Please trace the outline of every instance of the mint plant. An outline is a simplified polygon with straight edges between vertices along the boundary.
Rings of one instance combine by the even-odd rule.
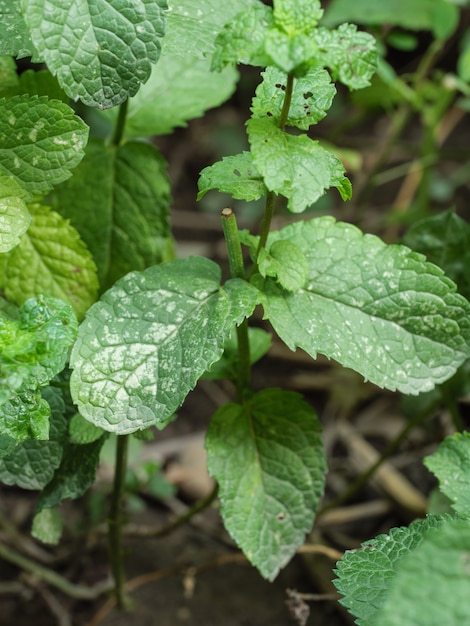
[[[251,389],[251,366],[269,350],[269,335],[248,325],[257,304],[276,333],[292,351],[300,347],[314,359],[319,352],[356,371],[378,386],[411,394],[427,391],[452,376],[469,355],[469,304],[442,270],[403,245],[392,245],[328,216],[293,223],[275,232],[270,225],[280,199],[292,214],[302,213],[332,187],[347,201],[353,192],[340,158],[308,134],[330,109],[338,80],[352,90],[367,86],[375,70],[377,56],[373,37],[348,23],[331,30],[319,24],[323,12],[318,0],[275,0],[272,8],[257,0],[199,3],[193,0],[131,2],[114,0],[103,7],[95,0],[84,0],[72,12],[54,0],[0,1],[2,73],[0,108],[0,285],[3,291],[1,327],[0,479],[41,491],[34,531],[37,537],[59,537],[61,519],[52,510],[62,499],[79,497],[92,484],[101,447],[108,433],[117,434],[116,469],[109,519],[110,554],[118,604],[125,605],[121,556],[122,504],[129,434],[143,438],[148,427],[164,428],[201,377],[232,379],[237,397],[214,414],[207,435],[208,467],[219,486],[222,518],[229,533],[265,578],[272,580],[304,541],[314,521],[324,487],[326,464],[316,412],[299,394],[281,389]],[[168,219],[170,191],[164,159],[145,137],[168,132],[223,100],[234,90],[237,62],[263,68],[246,126],[250,150],[226,157],[200,172],[199,197],[214,188],[243,201],[266,199],[260,234],[239,230],[232,209],[221,210],[231,274],[226,281],[218,264],[206,258],[175,259]],[[17,74],[11,56],[46,63],[48,70]],[[41,459],[43,472],[34,474],[33,459]],[[74,112],[68,99],[81,101]]]

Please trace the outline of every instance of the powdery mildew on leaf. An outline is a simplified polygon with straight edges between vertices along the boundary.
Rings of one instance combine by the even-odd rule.
[[[426,262],[424,257],[403,246],[387,245],[375,236],[363,235],[359,229],[327,216],[306,222],[296,223],[270,235],[267,243],[282,239],[292,241],[306,257],[309,265],[308,278],[304,287],[295,293],[286,293],[271,278],[256,284],[265,293],[262,298],[265,314],[279,335],[292,350],[299,346],[313,357],[319,352],[355,370],[377,385],[411,394],[429,390],[450,377],[468,356],[470,349],[470,304],[456,292],[456,287],[438,267]]]
[[[26,194],[19,184],[12,179],[0,174],[0,253],[8,252],[18,244],[21,236],[25,233],[31,222],[31,217],[25,202],[24,198]]]
[[[71,365],[74,369],[71,380],[71,390],[73,398],[85,418],[106,430],[122,434],[133,432],[164,421],[172,415],[205,371],[222,356],[224,344],[234,326],[251,314],[257,301],[257,291],[242,280],[234,279],[220,287],[220,270],[217,265],[207,259],[195,257],[151,267],[145,271],[131,273],[119,281],[91,308],[79,330],[79,336],[71,356]]]
[[[45,193],[55,185],[67,179],[70,175],[70,171],[82,160],[88,137],[88,128],[69,106],[56,100],[50,100],[46,97],[22,95],[0,100],[0,172],[12,177],[22,188],[32,195]]]
[[[74,0],[65,3],[60,0],[22,0],[24,18],[30,29],[33,42],[51,70],[57,77],[63,89],[73,99],[80,99],[89,106],[108,108],[119,104],[136,93],[140,85],[149,78],[152,63],[156,63],[160,55],[161,39],[164,34],[164,12],[167,7],[166,0]]]

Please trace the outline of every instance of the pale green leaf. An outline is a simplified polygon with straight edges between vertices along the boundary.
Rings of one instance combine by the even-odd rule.
[[[88,134],[88,128],[82,120],[74,114],[73,110],[62,102],[41,97],[23,95],[0,100],[0,172],[12,177],[30,194],[42,194],[48,191],[55,185],[67,179],[70,175],[70,170],[78,165],[83,156]]]
[[[165,162],[152,145],[135,142],[126,143],[116,149],[106,146],[102,140],[94,139],[88,144],[85,158],[68,182],[55,189],[52,199],[53,207],[71,222],[78,231],[92,254],[98,268],[99,281],[103,289],[109,287],[121,276],[132,270],[142,270],[149,265],[159,263],[171,257],[171,241],[168,215],[169,195],[169,184]]]
[[[259,2],[255,2],[252,10],[243,10],[231,19],[215,40],[216,49],[212,61],[212,69],[220,71],[227,65],[240,63],[264,67],[270,64],[271,60],[265,49],[265,44],[268,27],[273,26],[274,22],[273,12],[271,8]]]
[[[265,293],[262,298],[265,314],[283,341],[292,349],[300,347],[314,357],[319,352],[355,370],[376,385],[412,394],[428,391],[451,376],[470,354],[470,304],[456,292],[456,285],[444,276],[441,269],[425,261],[424,257],[403,246],[393,245],[388,246],[376,237],[364,234],[352,225],[335,221],[332,217],[323,217],[306,222],[295,223],[270,236],[268,246],[279,239],[293,242],[304,254],[308,262],[308,278],[304,288],[295,293],[286,293],[271,278],[256,284]]]
[[[299,247],[291,241],[277,240],[269,247],[269,251],[265,248],[261,249],[258,258],[258,269],[261,275],[265,277],[274,277],[281,287],[289,291],[297,291],[304,286],[307,280],[309,272],[309,265],[307,259]]]
[[[31,205],[30,210],[33,220],[28,232],[23,236],[19,245],[4,257],[4,274],[2,282],[7,298],[21,305],[27,299],[40,293],[62,299],[72,305],[78,317],[82,318],[86,310],[97,300],[98,284],[95,265],[89,252],[75,229],[59,215],[45,206]]]
[[[24,489],[41,490],[49,483],[60,464],[62,457],[64,440],[67,432],[67,425],[64,415],[65,407],[60,393],[57,389],[47,388],[43,390],[43,398],[49,405],[51,410],[49,435],[47,440],[25,440],[16,447],[10,454],[3,457],[0,461],[0,481],[9,485],[16,485]]]
[[[324,118],[332,103],[336,90],[327,71],[321,68],[316,67],[311,69],[302,77],[294,80],[292,98],[287,118],[286,124],[306,130],[312,125]],[[252,104],[252,111],[255,116],[260,117],[269,116],[274,122],[278,123],[280,118],[285,96],[287,74],[274,67],[268,67],[266,71],[262,73],[263,80],[257,88],[255,97]]]
[[[333,581],[339,592],[344,596],[340,602],[347,607],[356,618],[355,623],[359,626],[375,626],[377,622],[377,617],[386,600],[390,587],[400,563],[401,559],[412,553],[421,544],[426,533],[431,529],[441,527],[449,519],[440,516],[429,516],[424,520],[415,520],[409,527],[393,528],[389,534],[382,534],[369,541],[362,543],[360,549],[346,551],[342,559],[338,561],[335,572],[338,578]]]
[[[288,208],[293,212],[301,212],[320,198],[332,186],[336,187],[344,199],[351,197],[351,186],[349,181],[344,175],[344,168],[340,160],[333,154],[305,135],[291,135],[284,132],[267,118],[250,118],[247,124],[249,141],[251,145],[254,163],[261,174],[268,189],[288,198]]]
[[[136,93],[139,88],[149,77],[152,63],[156,63],[159,57],[164,29],[164,11],[167,7],[166,0],[141,0],[135,3],[128,0],[77,0],[71,5],[60,0],[22,0],[23,13],[35,46],[66,93],[74,100],[80,98],[86,105],[107,108],[120,104]]]
[[[21,0],[0,0],[0,55],[6,55],[19,58],[28,57],[33,57],[33,61],[39,62],[40,60],[31,41],[29,32],[21,12]]]
[[[464,431],[445,438],[438,448],[432,455],[425,458],[424,462],[427,467],[438,478],[440,489],[450,500],[454,511],[470,519],[470,434]]]
[[[209,472],[218,481],[222,516],[226,528],[249,559],[267,579],[272,580],[304,541],[306,533],[310,531],[319,501],[323,493],[326,464],[320,435],[321,427],[314,411],[298,394],[277,389],[266,389],[253,396],[243,404],[227,404],[220,408],[213,417],[206,438]]]
[[[257,301],[257,291],[244,281],[238,279],[230,280],[221,288],[220,283],[220,268],[208,259],[195,257],[151,267],[142,273],[136,272],[129,274],[103,295],[101,300],[90,309],[79,331],[79,336],[72,353],[71,364],[74,369],[71,380],[72,396],[82,415],[97,426],[121,434],[134,432],[166,420],[172,415],[205,371],[222,356],[224,344],[232,329],[251,313]]]
[[[170,9],[167,14],[167,20],[165,36],[163,42],[163,51],[165,55],[169,53],[187,57],[188,55],[206,58],[215,51],[215,38],[225,24],[230,22],[240,11],[250,12],[257,0],[224,0],[223,10],[221,10],[220,0],[176,0],[169,0]]]
[[[415,548],[411,554],[406,555],[397,567],[397,571],[384,604],[372,626],[444,626],[460,626],[470,623],[470,607],[468,600],[470,585],[469,578],[470,526],[467,520],[449,520],[443,525],[428,532],[419,546]]]
[[[104,433],[103,429],[98,427],[86,420],[78,413],[71,418],[69,425],[69,434],[71,443],[81,445],[91,443],[102,437]]]
[[[460,293],[466,297],[470,298],[470,225],[453,211],[446,211],[421,220],[412,225],[403,238],[403,243],[413,249],[425,255],[427,259],[442,268],[449,277],[458,285]]]
[[[205,168],[201,171],[198,186],[199,192],[197,198],[199,201],[210,189],[217,189],[221,192],[230,194],[233,198],[249,201],[256,200],[262,197],[267,191],[262,178],[253,163],[251,152],[243,152],[236,155],[225,157],[220,161],[211,166]]]
[[[31,221],[31,217],[24,199],[26,194],[19,184],[13,179],[0,172],[0,253],[8,252],[18,244],[22,235],[27,231]]]
[[[284,30],[287,34],[291,35],[297,33],[310,33],[316,26],[323,14],[323,9],[321,8],[319,0],[274,0],[274,16],[276,25]]]
[[[31,531],[31,535],[43,543],[54,545],[58,544],[63,530],[64,521],[60,511],[54,507],[50,509],[45,509],[39,512],[34,516]]]
[[[210,67],[210,60],[197,58],[190,55],[183,57],[175,53],[164,53],[148,81],[130,101],[126,121],[125,134],[127,138],[169,134],[174,128],[186,126],[188,120],[201,116],[206,110],[218,106],[227,100],[235,90],[238,74],[234,68],[227,68],[221,73],[211,72]],[[115,118],[116,112],[109,111],[109,115]]]
[[[348,0],[332,0],[327,9],[323,22],[330,26],[340,24],[346,21],[369,25],[377,25],[390,24],[413,30],[439,30],[439,16],[446,21],[453,19],[458,15],[458,9],[447,0],[389,0],[385,2],[372,2],[368,0],[356,0],[352,2]]]
[[[38,511],[55,506],[65,499],[75,499],[83,495],[95,481],[97,468],[100,454],[105,438],[104,437],[92,443],[84,445],[77,445],[69,444],[65,445],[61,464],[48,484],[42,491],[38,503]]]

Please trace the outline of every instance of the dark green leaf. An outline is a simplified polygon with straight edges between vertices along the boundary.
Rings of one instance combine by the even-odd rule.
[[[425,255],[429,261],[441,267],[452,280],[457,283],[460,293],[466,297],[470,298],[470,225],[452,211],[446,211],[434,216],[416,222],[404,236],[403,243],[413,249]]]

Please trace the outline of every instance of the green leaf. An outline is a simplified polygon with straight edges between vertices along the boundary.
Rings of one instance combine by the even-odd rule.
[[[169,185],[165,161],[151,145],[135,142],[125,144],[116,149],[107,147],[102,140],[94,139],[88,144],[85,158],[67,183],[55,189],[52,199],[53,207],[71,222],[80,233],[92,254],[98,268],[98,276],[102,288],[107,288],[123,275],[132,270],[142,270],[149,265],[168,260],[171,248],[170,229],[168,217]]]
[[[369,25],[379,25],[388,24],[400,26],[406,29],[417,30],[433,30],[436,25],[438,15],[441,10],[449,14],[458,14],[458,9],[446,0],[389,0],[385,2],[370,2],[370,0],[357,0],[353,3],[348,0],[332,0],[327,9],[323,23],[329,26],[340,24],[346,21]]]
[[[251,12],[258,0],[224,0],[223,10],[220,9],[220,0],[176,0],[172,0],[170,9],[167,15],[167,20],[165,36],[163,42],[163,51],[165,55],[169,53],[181,56],[195,56],[201,59],[209,57],[215,50],[215,37],[226,23],[228,23],[241,11]]]
[[[128,97],[133,96],[150,75],[151,63],[156,63],[159,57],[164,29],[164,11],[167,7],[166,0],[142,0],[138,3],[127,0],[76,0],[73,7],[58,0],[22,0],[23,13],[35,46],[66,93],[74,100],[80,98],[86,105],[107,108],[123,103]]]
[[[233,331],[224,346],[224,353],[220,360],[213,364],[209,370],[204,374],[204,378],[210,380],[219,380],[226,379],[236,381],[238,374],[238,339],[235,331]],[[254,364],[266,354],[271,347],[272,335],[259,328],[253,328],[248,328],[250,355],[250,364]]]
[[[31,534],[33,537],[44,543],[52,545],[57,545],[61,537],[64,523],[63,517],[58,509],[52,508],[50,509],[45,509],[37,513],[33,519]]]
[[[67,106],[69,103],[69,99],[60,86],[56,78],[47,70],[43,70],[35,71],[30,69],[22,72],[19,78],[19,83],[16,89],[16,94],[27,94],[31,96],[46,96],[50,99],[58,100],[64,102]]]
[[[82,319],[87,309],[97,300],[98,284],[95,264],[76,230],[62,217],[45,206],[31,205],[30,210],[33,220],[27,234],[23,236],[19,245],[7,255],[3,256],[4,272],[2,282],[7,298],[21,305],[27,299],[39,293],[60,298],[73,306],[78,317]]]
[[[327,71],[321,68],[316,67],[310,69],[303,77],[295,79],[294,83],[291,103],[287,119],[287,125],[306,130],[312,125],[324,118],[332,103],[336,90]],[[286,85],[286,73],[274,67],[268,67],[266,71],[261,73],[263,80],[257,88],[251,111],[258,117],[263,117],[267,115],[278,125],[284,101]]]
[[[41,440],[47,440],[49,437],[49,424],[50,408],[46,401],[42,399],[39,391],[26,391],[15,395],[9,400],[3,401],[0,405],[0,435],[7,436],[19,442],[36,439]]]
[[[351,186],[349,181],[344,175],[344,168],[340,160],[333,154],[305,135],[291,135],[284,132],[267,118],[255,118],[250,119],[247,123],[249,141],[251,145],[254,163],[262,175],[267,188],[288,198],[288,209],[293,212],[301,212],[316,201],[332,186],[337,187],[343,199],[351,198]]]
[[[222,515],[225,526],[247,557],[267,579],[272,580],[291,558],[311,528],[317,507],[323,492],[326,464],[320,436],[321,427],[314,411],[298,394],[277,389],[266,389],[256,394],[243,405],[227,404],[220,408],[213,417],[206,438],[209,472],[218,481]]]
[[[0,56],[0,97],[7,95],[9,95],[17,89],[19,84],[19,78],[17,72],[17,67],[13,58],[9,56]],[[0,7],[2,1],[0,0]],[[0,18],[1,20],[1,13]]]
[[[69,434],[71,443],[81,445],[91,443],[102,437],[104,433],[103,429],[98,427],[86,420],[78,413],[71,418],[69,425]]]
[[[377,58],[376,41],[369,33],[358,31],[356,26],[351,24],[342,24],[338,29],[334,30],[319,28],[314,31],[313,36],[317,50],[317,61],[323,65],[329,67],[335,80],[339,80],[351,89],[360,89],[370,85],[370,81],[377,68]]]
[[[446,437],[434,453],[423,460],[427,468],[435,474],[439,481],[440,490],[449,498],[455,511],[470,519],[470,433],[464,432]]]
[[[290,35],[296,33],[310,33],[317,25],[323,14],[323,9],[321,8],[319,0],[274,0],[274,16],[276,25]]]
[[[71,364],[74,369],[71,379],[72,396],[82,415],[97,426],[121,434],[130,433],[164,421],[171,416],[207,369],[222,356],[224,344],[232,329],[253,311],[257,298],[256,290],[244,281],[237,279],[229,280],[224,287],[220,287],[220,268],[208,259],[195,257],[151,267],[142,273],[131,273],[119,281],[89,311],[79,331],[79,336],[72,353]]]
[[[70,175],[70,170],[77,166],[82,158],[88,135],[88,128],[82,120],[76,116],[70,107],[61,102],[41,97],[23,95],[0,100],[0,172],[12,177],[30,194],[42,194],[48,191],[55,185],[67,179]]]
[[[446,522],[446,518],[439,516],[429,516],[424,520],[415,520],[409,527],[393,528],[389,534],[383,534],[361,544],[361,548],[356,550],[348,550],[337,564],[335,572],[338,578],[333,581],[339,592],[344,596],[340,601],[356,618],[355,623],[359,626],[375,626],[381,609],[385,603],[390,587],[400,563],[408,554],[412,554],[422,542],[425,535],[430,529],[441,527]],[[410,624],[406,619],[402,624]]]
[[[425,261],[423,257],[403,246],[387,245],[375,236],[365,235],[352,225],[335,221],[332,217],[323,217],[306,222],[298,222],[270,235],[268,247],[276,240],[290,240],[302,251],[308,262],[308,279],[303,289],[295,293],[287,293],[270,278],[255,283],[265,293],[261,298],[265,314],[283,341],[292,349],[300,347],[314,357],[319,352],[355,370],[377,385],[406,393],[414,394],[429,390],[450,377],[469,355],[470,337],[470,304],[456,292],[456,285],[445,277],[439,268]]]
[[[307,280],[309,267],[307,259],[300,249],[290,241],[277,240],[271,245],[268,252],[265,248],[261,249],[258,259],[258,270],[263,277],[269,276],[275,278],[281,287],[289,291],[296,291],[302,288]]]
[[[62,459],[63,445],[67,430],[67,425],[64,415],[65,407],[59,391],[55,389],[47,388],[42,393],[51,408],[49,440],[25,440],[16,447],[14,451],[0,459],[0,481],[9,485],[16,485],[24,489],[37,490],[43,489],[51,480]]]
[[[43,490],[40,496],[38,504],[38,511],[55,506],[65,499],[75,499],[83,495],[94,482],[100,454],[105,438],[105,437],[86,445],[76,445],[70,444],[65,446],[61,465],[56,471],[54,477]]]
[[[198,186],[199,192],[197,198],[199,201],[210,189],[217,189],[221,192],[230,194],[233,198],[249,201],[256,200],[262,197],[267,192],[262,178],[253,163],[251,152],[243,152],[236,155],[225,157],[220,161],[211,166],[205,168],[201,171]]]
[[[396,576],[393,581],[383,607],[377,617],[374,626],[442,626],[459,626],[470,623],[470,607],[468,602],[469,578],[470,530],[469,521],[451,520],[441,526],[428,532],[422,542],[411,554],[405,556],[398,566]]]
[[[20,185],[13,179],[6,176],[0,172],[0,253],[8,252],[18,244],[21,236],[25,233],[28,228],[31,221],[31,217],[24,200],[26,194]]]
[[[210,72],[210,59],[200,59],[190,55],[183,57],[175,53],[164,53],[148,81],[130,101],[126,120],[125,137],[130,138],[169,134],[174,128],[186,126],[188,120],[201,116],[206,110],[218,106],[227,100],[235,90],[238,74],[234,68],[228,68],[221,73]],[[115,119],[117,113],[111,110],[108,115]]]
[[[268,28],[274,25],[273,10],[260,2],[255,2],[251,11],[243,10],[231,19],[217,37],[215,41],[216,48],[212,61],[212,69],[220,71],[227,65],[240,63],[265,67],[271,63],[271,59],[265,49],[265,41]]]
[[[41,297],[28,300],[19,310],[19,319],[12,320],[0,315],[0,405],[5,401],[14,400],[17,394],[28,394],[48,384],[49,380],[64,368],[70,347],[76,338],[78,323],[70,305],[51,297]],[[33,403],[37,404],[36,399],[32,398]]]
[[[403,243],[413,249],[425,255],[428,260],[442,268],[445,272],[459,287],[459,292],[466,297],[470,298],[470,225],[452,211],[446,211],[419,221],[412,225],[404,236]]]
[[[32,57],[34,62],[40,62],[41,60],[37,55],[36,51],[31,41],[29,32],[21,12],[20,5],[20,0],[0,0],[0,55],[12,56],[17,58]]]

